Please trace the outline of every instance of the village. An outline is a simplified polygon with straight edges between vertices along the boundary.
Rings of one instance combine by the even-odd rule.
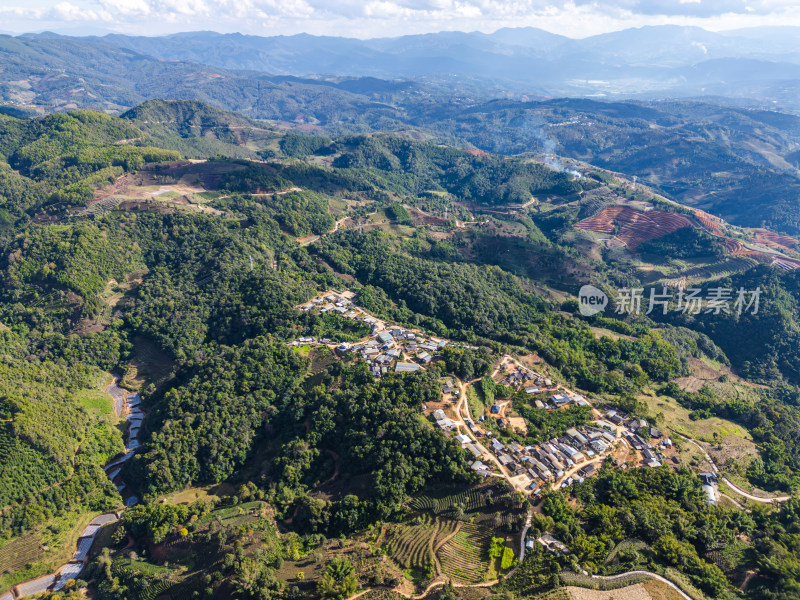
[[[671,438],[644,420],[630,416],[612,407],[597,406],[588,398],[553,382],[544,369],[540,372],[506,354],[495,367],[491,377],[496,383],[525,396],[530,406],[540,410],[557,411],[573,407],[585,407],[590,411],[591,420],[583,425],[567,428],[562,435],[535,445],[524,445],[517,441],[527,433],[526,419],[511,415],[512,401],[498,399],[479,415],[472,414],[468,400],[468,387],[476,382],[464,382],[452,376],[443,379],[441,386],[442,400],[434,406],[422,405],[422,413],[445,435],[451,437],[468,453],[471,469],[483,477],[496,477],[506,480],[514,489],[532,497],[535,507],[547,489],[564,489],[595,474],[607,459],[614,468],[624,469],[634,466],[660,467],[668,461],[678,464]],[[425,368],[436,360],[437,353],[447,346],[467,347],[456,342],[431,336],[419,330],[401,327],[376,317],[354,304],[355,294],[350,291],[327,291],[296,307],[304,311],[334,312],[345,319],[362,322],[370,326],[370,334],[363,340],[340,343],[324,338],[303,337],[290,342],[290,346],[325,346],[342,359],[369,363],[374,377],[379,378],[391,372],[412,372]],[[704,473],[701,477],[708,504],[716,504],[719,494],[714,474]]]

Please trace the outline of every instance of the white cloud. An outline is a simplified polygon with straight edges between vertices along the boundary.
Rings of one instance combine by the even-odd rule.
[[[763,25],[800,25],[800,6],[797,0],[254,0],[59,0],[3,0],[7,4],[0,7],[4,27],[21,31],[57,29],[60,23],[98,23],[120,32],[153,35],[181,31],[208,29],[224,32],[238,31],[263,35],[289,34],[301,32],[360,37],[387,36],[445,30],[492,31],[501,27],[535,26],[573,37],[580,37],[629,27],[666,24],[695,25],[714,30]]]

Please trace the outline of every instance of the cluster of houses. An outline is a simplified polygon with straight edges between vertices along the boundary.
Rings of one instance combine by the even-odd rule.
[[[330,292],[325,295],[316,297],[307,303],[299,306],[300,310],[307,311],[318,308],[320,313],[336,312],[348,319],[357,319],[364,320],[365,316],[361,310],[353,304],[352,299],[355,293],[349,292],[344,292],[340,294]]]
[[[371,363],[373,374],[377,377],[387,374],[391,370],[398,372],[408,372],[418,370],[421,366],[431,363],[436,353],[447,345],[446,341],[425,338],[411,331],[398,327],[385,330],[373,330],[373,335],[368,341],[356,343],[343,343],[336,347],[336,351],[342,355],[351,354],[366,362]]]
[[[673,446],[672,440],[655,427],[648,426],[647,422],[641,419],[626,416],[625,414],[615,410],[608,410],[605,416],[607,420],[616,427],[621,427],[623,436],[628,442],[630,446],[643,455],[645,465],[654,468],[662,467],[663,461],[662,451]]]
[[[515,441],[505,444],[495,438],[491,438],[489,445],[500,464],[507,468],[513,475],[526,475],[531,481],[527,488],[535,495],[540,496],[543,484],[556,482],[563,477],[564,473],[573,467],[607,453],[614,447],[616,436],[600,426],[586,426],[579,429],[570,427],[562,436],[536,446],[522,446]],[[473,443],[465,436],[466,440],[459,440],[464,448],[471,452],[476,459],[471,466],[473,470],[486,476],[492,470],[480,459],[485,457],[487,451],[481,444]],[[595,468],[594,464],[587,464],[577,472],[579,478],[586,477],[594,473]],[[568,478],[562,483],[562,487],[566,487],[572,483],[572,478]]]
[[[510,387],[516,387],[525,386],[526,392],[530,389],[538,391],[542,388],[552,387],[552,381],[542,376],[521,368],[517,368],[516,370],[507,375],[504,379],[500,381],[501,384]]]
[[[343,293],[327,292],[298,307],[305,312],[317,308],[320,313],[337,312],[344,318],[363,322],[369,325],[371,329],[370,340],[356,343],[344,342],[334,348],[341,355],[350,355],[371,364],[373,375],[380,377],[390,372],[412,372],[433,361],[435,354],[447,345],[447,341],[425,338],[414,332],[397,326],[390,326],[365,312],[353,303],[354,294],[348,291]],[[332,345],[331,339],[324,339],[317,340],[313,337],[303,337],[293,341],[290,345],[313,343]]]

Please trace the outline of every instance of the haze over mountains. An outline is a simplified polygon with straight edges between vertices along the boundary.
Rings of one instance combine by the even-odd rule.
[[[362,40],[347,38],[304,35],[266,37],[208,32],[192,32],[159,37],[138,37],[115,34],[100,37],[76,38],[84,43],[112,45],[164,60],[189,61],[232,70],[250,70],[279,75],[325,75],[423,79],[447,77],[465,80],[478,80],[491,89],[543,95],[607,95],[635,97],[713,95],[783,102],[800,81],[800,27],[755,28],[715,33],[698,28],[667,25],[630,29],[576,40],[535,28],[501,29],[492,34],[452,32]]]

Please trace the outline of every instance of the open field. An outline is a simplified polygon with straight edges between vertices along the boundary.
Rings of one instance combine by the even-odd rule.
[[[646,403],[652,415],[663,414],[663,420],[660,424],[666,429],[676,431],[695,439],[711,442],[715,441],[714,433],[718,434],[716,439],[725,442],[729,438],[746,440],[752,444],[750,434],[742,427],[731,421],[715,417],[693,421],[689,416],[691,411],[681,406],[671,396],[645,395],[638,396],[640,400]]]

